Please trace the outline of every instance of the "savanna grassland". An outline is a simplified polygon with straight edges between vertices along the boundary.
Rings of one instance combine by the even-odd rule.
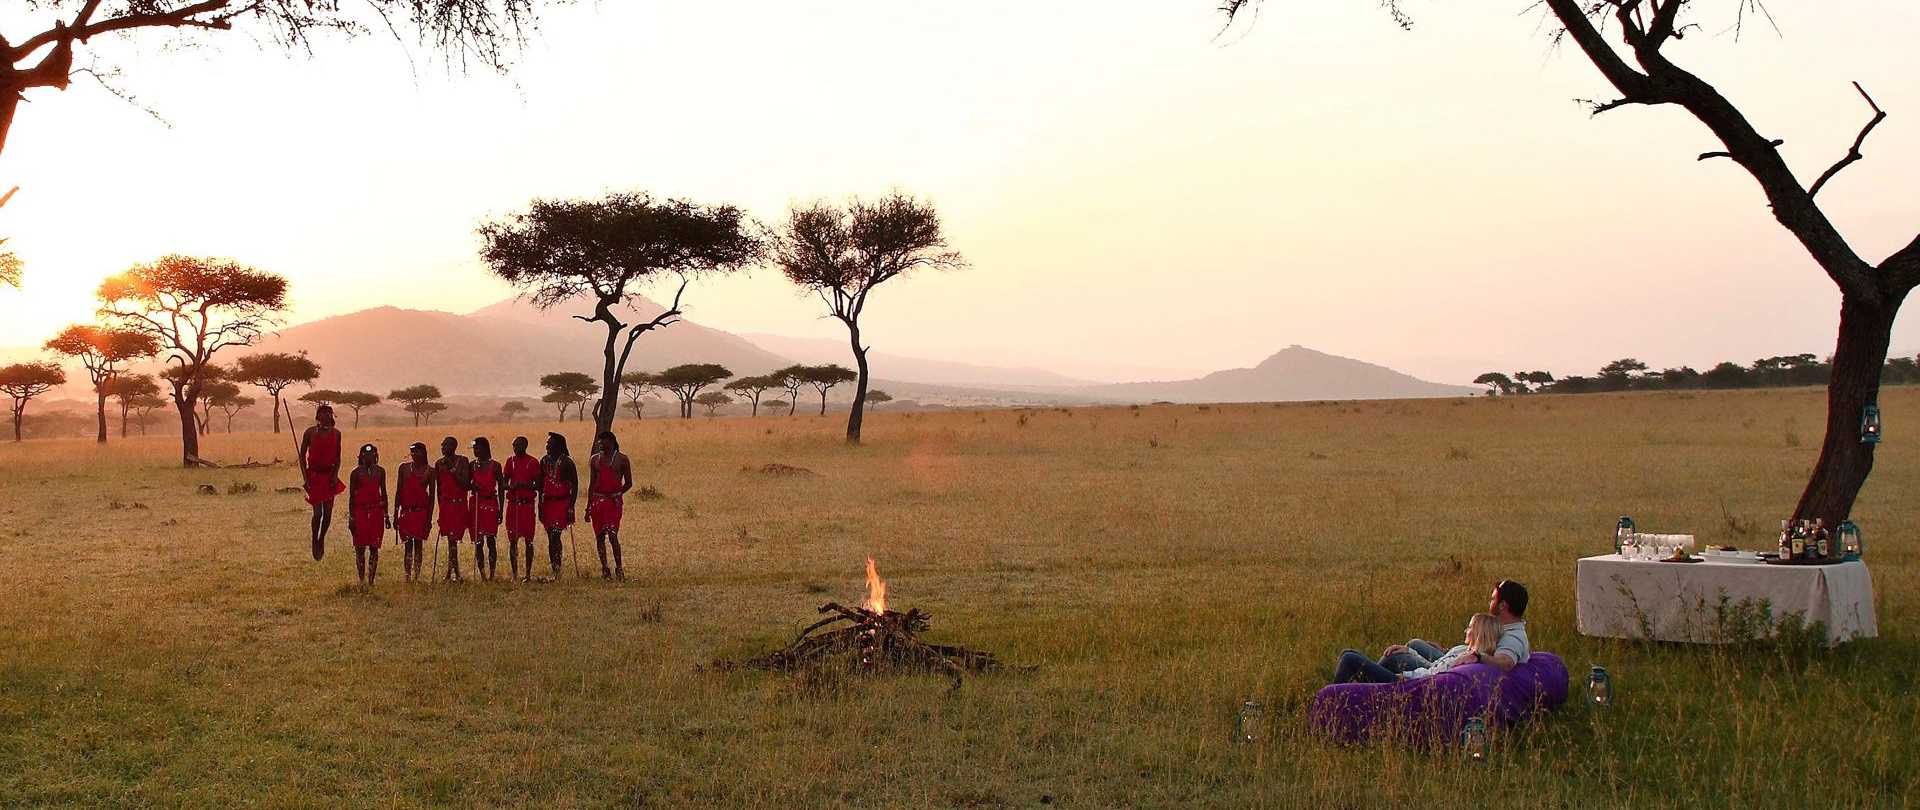
[[[1291,806],[1906,806],[1920,786],[1917,612],[1920,595],[1920,387],[1883,393],[1888,437],[1855,515],[1866,529],[1882,637],[1825,651],[1785,643],[1719,648],[1593,640],[1574,634],[1574,559],[1608,551],[1615,517],[1632,513],[1645,531],[1691,531],[1704,543],[1761,544],[1790,508],[1818,449],[1825,394],[1814,390],[872,415],[864,447],[844,447],[838,417],[624,421],[618,426],[639,478],[665,498],[628,504],[626,584],[566,578],[551,584],[404,585],[392,552],[371,595],[356,591],[344,524],[318,564],[307,555],[305,511],[291,469],[178,470],[177,436],[0,444],[0,805],[1012,807]],[[1616,673],[1623,700],[1605,717],[1576,705],[1497,739],[1492,762],[1466,765],[1449,752],[1325,745],[1303,729],[1302,708],[1346,645],[1374,650],[1412,635],[1450,640],[1502,576],[1529,584],[1534,648],[1560,653],[1577,675],[1596,662]],[[893,605],[932,611],[931,639],[983,647],[1038,671],[972,678],[951,698],[938,677],[859,681],[821,690],[765,673],[703,674],[695,666],[783,645],[826,600],[857,601],[869,554],[889,581]],[[407,440],[542,433],[550,424],[348,430],[348,443],[379,442],[391,470]],[[205,454],[225,462],[290,455],[285,434],[213,435]],[[1256,746],[1227,743],[1235,706],[1249,696],[1270,706],[1271,735]],[[812,478],[759,473],[770,462],[810,468]],[[579,448],[588,428],[566,424]]]

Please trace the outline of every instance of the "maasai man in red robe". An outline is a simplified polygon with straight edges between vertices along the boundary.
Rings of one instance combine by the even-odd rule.
[[[457,453],[458,443],[454,437],[444,437],[441,445],[442,457],[435,462],[436,487],[439,515],[439,535],[446,540],[448,547],[449,569],[445,578],[449,582],[462,582],[457,555],[459,542],[470,526],[471,520],[468,498],[472,485],[470,460]]]
[[[623,509],[623,496],[633,485],[629,458],[619,451],[618,440],[612,432],[601,432],[596,441],[594,454],[589,459],[590,480],[587,512],[594,531],[603,578],[624,581],[624,574],[619,532]],[[608,545],[612,547],[614,566],[610,573],[607,566]]]
[[[510,571],[517,580],[530,581],[532,572],[533,542],[541,485],[541,465],[539,460],[527,454],[528,438],[521,436],[513,440],[513,454],[503,465],[505,508],[505,528],[509,538]],[[526,569],[523,576],[519,569],[520,558],[516,552],[523,540]]]
[[[407,582],[416,582],[422,569],[424,543],[432,529],[434,477],[427,455],[427,448],[423,443],[415,442],[409,446],[410,460],[399,467],[396,473],[396,492],[391,520],[403,544],[403,564]]]
[[[305,430],[300,441],[299,452],[303,467],[303,485],[308,503],[312,506],[311,529],[312,557],[317,561],[323,558],[325,537],[330,527],[334,500],[345,488],[345,484],[337,478],[341,457],[342,435],[334,426],[333,408],[322,403],[316,411],[316,423]]]
[[[502,471],[501,464],[492,458],[489,439],[477,436],[472,443],[474,457],[471,467],[473,491],[470,501],[472,520],[471,534],[475,550],[476,566],[483,581],[495,580],[497,568],[497,546],[495,541],[503,512]]]
[[[385,531],[392,526],[388,510],[388,495],[385,469],[379,466],[377,448],[370,443],[360,447],[357,466],[350,475],[349,498],[350,530],[355,551],[357,576],[362,587],[370,589],[376,577]]]
[[[575,519],[579,491],[577,469],[569,454],[565,437],[560,434],[549,432],[545,456],[541,459],[542,479],[540,520],[549,537],[549,556],[554,578],[558,579],[562,557],[561,533],[572,525]]]

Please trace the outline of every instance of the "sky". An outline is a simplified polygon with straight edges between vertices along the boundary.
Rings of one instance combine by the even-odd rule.
[[[381,36],[321,40],[312,55],[287,53],[238,33],[97,40],[91,52],[138,107],[82,78],[67,91],[30,93],[0,158],[0,182],[22,188],[0,215],[0,233],[28,264],[24,290],[0,289],[0,348],[37,345],[66,323],[90,319],[100,278],[168,252],[229,256],[292,280],[290,323],[381,305],[468,312],[514,294],[479,263],[474,226],[541,197],[585,197],[620,188],[738,206],[772,222],[794,204],[902,189],[935,202],[968,269],[897,279],[875,293],[862,332],[883,351],[986,364],[1034,366],[1104,380],[1164,377],[1253,364],[1291,343],[1383,364],[1429,379],[1461,383],[1488,369],[1589,373],[1610,359],[1633,355],[1657,368],[1831,350],[1839,298],[1831,283],[1774,221],[1753,181],[1727,160],[1695,160],[1716,144],[1678,108],[1624,108],[1593,118],[1576,99],[1607,97],[1597,73],[1575,50],[1551,48],[1545,23],[1526,0],[1410,3],[1416,26],[1403,32],[1370,1],[1269,0],[1256,21],[1224,33],[1212,0],[998,2],[625,0],[553,8],[508,75],[459,72],[428,51]],[[1752,24],[1735,40],[1731,0],[1706,3],[1671,56],[1719,86],[1809,179],[1843,154],[1869,113],[1848,82],[1859,80],[1891,114],[1820,200],[1862,255],[1875,262],[1920,231],[1919,7],[1906,0],[1769,4],[1782,33]],[[768,270],[696,283],[686,297],[689,318],[727,330],[837,338],[819,303]],[[1920,327],[1911,315],[1896,324],[1894,349],[1920,352]],[[0,34],[26,29],[25,12],[7,12]]]

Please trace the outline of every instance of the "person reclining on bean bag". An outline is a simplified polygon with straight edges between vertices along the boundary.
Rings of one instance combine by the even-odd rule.
[[[1353,649],[1343,651],[1331,683],[1394,683],[1403,673],[1430,666],[1450,652],[1421,639],[1413,639],[1405,645],[1392,645],[1386,648],[1378,662]],[[1481,661],[1507,671],[1527,661],[1532,653],[1523,617],[1528,601],[1527,591],[1523,584],[1510,580],[1504,580],[1496,584],[1491,595],[1487,613],[1493,616],[1499,627],[1498,639],[1490,655]]]

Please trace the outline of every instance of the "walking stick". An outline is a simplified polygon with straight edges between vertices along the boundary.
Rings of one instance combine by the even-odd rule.
[[[437,567],[438,553],[440,541],[439,535],[434,534],[434,552],[432,573],[430,575],[430,582],[437,585],[438,584]]]
[[[573,524],[569,524],[569,541],[573,566],[576,575],[576,579],[580,578],[577,555],[577,532]]]

